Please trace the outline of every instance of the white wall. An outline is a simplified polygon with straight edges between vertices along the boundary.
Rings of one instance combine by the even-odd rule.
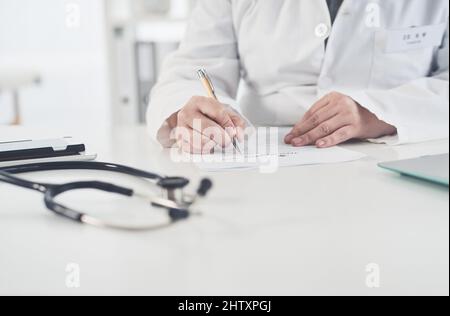
[[[37,69],[42,75],[43,83],[39,88],[26,88],[22,94],[24,125],[73,124],[107,124],[111,121],[108,94],[106,40],[104,23],[103,0],[0,0],[0,72],[3,67],[12,68],[16,67]],[[0,95],[0,122],[8,120],[8,98]]]

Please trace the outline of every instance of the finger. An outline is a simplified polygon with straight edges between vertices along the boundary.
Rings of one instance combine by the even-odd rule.
[[[188,152],[193,153],[200,153],[203,146],[203,144],[205,144],[211,140],[200,133],[192,129],[188,129],[188,133],[183,133],[182,136],[181,142],[180,142],[183,147],[184,151],[188,146],[189,148]]]
[[[285,143],[287,144],[291,144],[292,140],[296,137],[295,132],[294,134],[296,128],[297,128],[303,124],[315,114],[316,112],[329,105],[330,101],[330,97],[331,96],[327,95],[316,102],[304,115],[299,122],[294,127],[286,136],[285,139]]]
[[[311,106],[311,107],[305,114],[303,119],[306,120],[312,116],[315,113],[322,108],[326,106],[330,103],[330,94],[325,96],[324,96]]]
[[[356,129],[352,126],[348,125],[341,128],[336,131],[332,134],[328,136],[318,140],[315,145],[320,148],[328,148],[345,142],[356,137]]]
[[[239,141],[243,141],[244,139],[246,124],[245,120],[238,114],[233,112],[233,113],[230,114],[232,120],[236,128],[236,135],[235,135],[238,139]]]
[[[245,129],[246,125],[246,121],[241,117],[241,115],[231,110],[228,111],[230,117],[232,121],[234,126],[236,127],[240,127],[241,129]]]
[[[205,98],[201,100],[203,101],[198,103],[198,107],[201,113],[207,116],[218,124],[224,129],[228,128],[234,130],[235,126],[229,112],[225,106],[217,101],[211,98]],[[233,137],[235,135],[229,135]]]
[[[181,149],[186,152],[194,154],[198,154],[211,153],[217,145],[214,141],[195,130],[191,129],[188,134],[183,132],[183,138],[179,144],[181,144]]]
[[[192,143],[193,153],[202,154],[209,154],[213,152],[215,147],[217,146],[217,142],[213,139],[193,129],[192,134]]]
[[[171,130],[170,138],[180,149],[184,140],[186,140],[190,139],[191,132],[191,128],[189,126],[185,125],[180,125]]]
[[[330,104],[320,109],[307,120],[301,120],[285,138],[285,142],[290,145],[294,139],[309,132],[325,122],[338,114],[338,109]]]
[[[185,122],[189,127],[205,136],[211,140],[215,141],[215,143],[223,148],[227,147],[232,143],[232,139],[225,129],[221,127],[218,123],[205,116],[201,113],[198,113],[193,116],[195,118],[190,122]]]
[[[292,145],[296,147],[311,145],[316,143],[316,141],[329,135],[333,133],[340,128],[346,125],[346,122],[344,118],[340,116],[336,116],[321,124],[307,133],[303,135],[292,140]]]

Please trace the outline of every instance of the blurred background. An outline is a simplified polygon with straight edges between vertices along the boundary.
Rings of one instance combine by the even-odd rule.
[[[187,19],[197,0],[0,0],[0,125],[50,126],[67,125],[113,126],[144,123],[149,92],[157,79],[162,60],[177,47],[184,34]]]

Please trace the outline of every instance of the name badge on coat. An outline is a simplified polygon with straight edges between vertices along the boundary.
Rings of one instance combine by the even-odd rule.
[[[431,47],[436,47],[441,46],[445,32],[447,28],[447,24],[440,24],[436,25],[432,25],[394,30],[390,30],[387,32],[385,52],[388,53],[395,53],[404,51],[415,50]]]

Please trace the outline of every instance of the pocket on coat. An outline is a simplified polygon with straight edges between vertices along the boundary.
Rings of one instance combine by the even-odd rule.
[[[371,77],[370,88],[377,89],[388,89],[397,87],[417,79],[430,75],[437,49],[442,45],[447,27],[447,24],[435,24],[408,28],[386,29],[381,29],[374,33],[374,50]]]

